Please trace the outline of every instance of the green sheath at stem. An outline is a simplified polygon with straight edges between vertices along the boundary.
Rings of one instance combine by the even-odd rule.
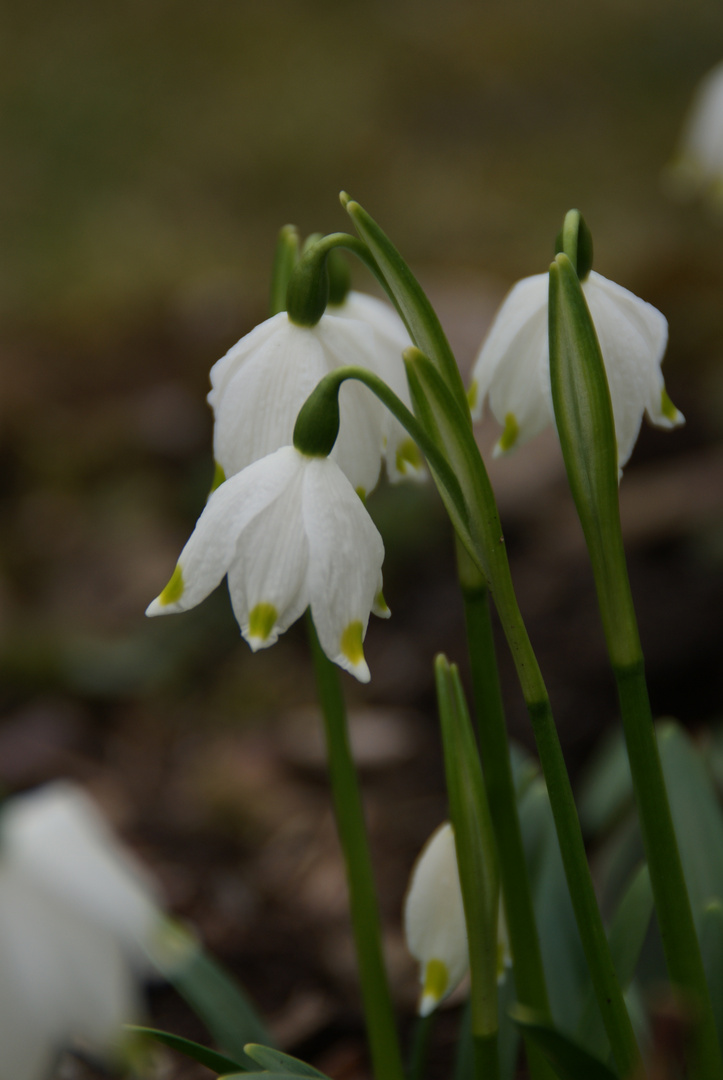
[[[308,615],[308,630],[314,663],[318,694],[324,718],[330,778],[338,831],[345,861],[350,897],[351,916],[374,1075],[377,1080],[404,1080],[404,1071],[382,951],[379,913],[360,790],[348,738],[345,707],[338,670],[323,653],[310,615]]]

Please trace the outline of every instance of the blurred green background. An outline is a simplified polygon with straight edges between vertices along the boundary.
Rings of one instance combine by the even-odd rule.
[[[723,601],[723,226],[705,205],[671,203],[662,185],[696,81],[723,55],[723,7],[716,0],[29,0],[0,9],[0,782],[10,791],[65,773],[89,785],[162,876],[170,900],[236,965],[266,1007],[288,1021],[285,1045],[298,1047],[315,1023],[294,1027],[293,990],[313,970],[316,989],[354,985],[320,940],[344,906],[332,834],[317,806],[319,777],[290,742],[269,743],[269,721],[284,719],[313,694],[302,638],[295,630],[271,651],[253,657],[239,640],[223,591],[181,619],[145,621],[201,508],[211,476],[211,421],[205,401],[210,365],[264,314],[277,228],[290,221],[303,231],[347,229],[339,189],[347,189],[385,227],[436,303],[462,365],[468,365],[499,298],[517,277],[545,270],[565,211],[582,209],[595,237],[596,268],[663,309],[671,323],[665,379],[689,422],[681,433],[645,432],[621,488],[656,712],[675,711],[693,728],[718,716]],[[396,732],[402,744],[368,764],[373,841],[390,891],[384,902],[391,950],[399,954],[399,902],[412,856],[445,811],[431,703],[431,656],[445,648],[453,658],[464,657],[451,545],[433,492],[383,489],[370,503],[387,541],[386,592],[395,618],[369,630],[367,653],[374,678],[366,691],[348,683],[354,706],[373,710],[382,732]],[[493,471],[524,611],[539,649],[571,761],[578,761],[616,715],[587,568],[555,450],[550,440]],[[343,901],[330,913],[320,885],[300,915],[283,900],[290,870],[249,864],[260,840],[297,840],[331,875]],[[514,732],[530,737],[512,674],[503,654]],[[338,1020],[339,993],[328,993],[316,1027]],[[313,770],[304,796],[296,773]]]

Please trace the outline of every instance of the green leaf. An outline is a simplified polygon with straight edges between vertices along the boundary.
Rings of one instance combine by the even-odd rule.
[[[589,1053],[586,1049],[552,1026],[541,1021],[533,1011],[518,1005],[511,1012],[513,1020],[519,1025],[526,1037],[540,1048],[552,1065],[561,1080],[618,1080],[618,1075],[604,1063]]]
[[[249,1043],[245,1046],[245,1051],[248,1057],[268,1071],[269,1073],[291,1075],[299,1077],[316,1078],[316,1080],[330,1080],[325,1074],[299,1059],[267,1046]]]
[[[219,1075],[227,1074],[232,1071],[245,1069],[241,1064],[191,1040],[157,1029],[133,1025],[125,1025],[125,1030],[135,1034],[146,1036],[173,1049],[189,1058],[198,1062]],[[248,1077],[248,1073],[244,1070],[243,1075]]]
[[[723,903],[716,899],[707,905],[703,914],[700,930],[701,950],[719,1038],[723,1046]]]
[[[292,1078],[296,1078],[298,1074],[283,1072],[279,1072],[271,1074],[267,1071],[245,1071],[247,1072],[225,1074],[219,1080],[269,1080],[270,1076],[287,1078],[287,1080],[292,1080]]]
[[[238,985],[186,930],[168,920],[165,931],[165,938],[153,959],[164,976],[184,999],[206,1026],[212,1037],[222,1050],[245,1068],[250,1064],[243,1047],[250,1042],[269,1043],[273,1041],[245,993]]]
[[[658,741],[675,829],[694,916],[699,933],[704,910],[711,900],[723,897],[723,814],[717,800],[712,781],[699,751],[676,722],[667,721],[658,726]]]
[[[370,250],[384,278],[415,345],[432,360],[458,404],[467,414],[466,424],[470,426],[469,411],[464,387],[455,359],[438,318],[424,292],[408,266],[384,232],[361,206],[342,193],[341,199],[359,234]]]

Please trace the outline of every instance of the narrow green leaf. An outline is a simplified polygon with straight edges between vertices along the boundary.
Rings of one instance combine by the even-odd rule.
[[[299,1059],[267,1046],[249,1043],[245,1048],[247,1056],[260,1065],[270,1073],[291,1075],[299,1077],[315,1078],[315,1080],[330,1080],[325,1074]]]
[[[214,1040],[222,1050],[245,1068],[250,1064],[243,1047],[249,1042],[272,1043],[271,1038],[244,991],[185,929],[169,921],[166,928],[167,947],[161,951],[168,955],[168,961],[164,965],[156,955],[154,960],[162,973],[203,1022]]]
[[[441,655],[434,661],[451,822],[453,826],[467,929],[470,961],[473,1038],[484,1038],[497,1033],[497,924],[499,904],[499,883],[494,839],[477,747],[457,669]]]
[[[618,1074],[569,1037],[550,1025],[542,1022],[534,1012],[518,1005],[511,1012],[512,1017],[527,1037],[543,1051],[561,1080],[618,1080]]]
[[[406,263],[384,232],[362,207],[342,193],[341,199],[359,234],[370,250],[384,278],[415,345],[432,360],[458,404],[467,414],[466,420],[467,426],[471,426],[465,390],[455,359],[438,318],[423,290]]]
[[[165,1045],[189,1058],[198,1062],[219,1075],[224,1075],[230,1072],[242,1070],[244,1077],[249,1076],[242,1064],[191,1040],[157,1029],[133,1025],[125,1025],[125,1030],[138,1035],[145,1036]]]

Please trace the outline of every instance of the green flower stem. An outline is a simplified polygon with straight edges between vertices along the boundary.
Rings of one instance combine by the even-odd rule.
[[[350,907],[373,1070],[376,1080],[404,1080],[404,1071],[382,951],[380,921],[360,790],[348,738],[345,706],[338,669],[323,654],[310,614],[308,628],[319,697],[324,719],[331,786],[340,841],[345,861],[350,897]]]
[[[552,1022],[545,976],[520,825],[490,616],[489,591],[483,579],[469,564],[464,551],[458,551],[460,584],[463,598],[478,732],[485,783],[496,842],[507,926],[514,966],[515,984],[520,1003],[529,1007],[548,1022]],[[554,1071],[540,1051],[526,1039],[526,1049],[531,1077],[535,1080],[555,1077]]]
[[[604,363],[594,325],[573,266],[564,254],[558,254],[550,269],[549,325],[552,393],[559,435],[570,487],[584,533],[594,576],[606,643],[616,680],[632,777],[655,905],[671,981],[691,1002],[698,1014],[692,1076],[709,1080],[723,1076],[723,1064],[696,931],[676,839],[651,714],[644,671],[644,662],[627,570],[619,511],[617,449],[613,415]]]
[[[499,1061],[497,1032],[486,1036],[472,1035],[474,1054],[475,1080],[499,1080]]]
[[[436,1010],[425,1017],[418,1017],[415,1023],[413,1035],[408,1074],[410,1080],[423,1080],[428,1060],[428,1052],[436,1015]]]

